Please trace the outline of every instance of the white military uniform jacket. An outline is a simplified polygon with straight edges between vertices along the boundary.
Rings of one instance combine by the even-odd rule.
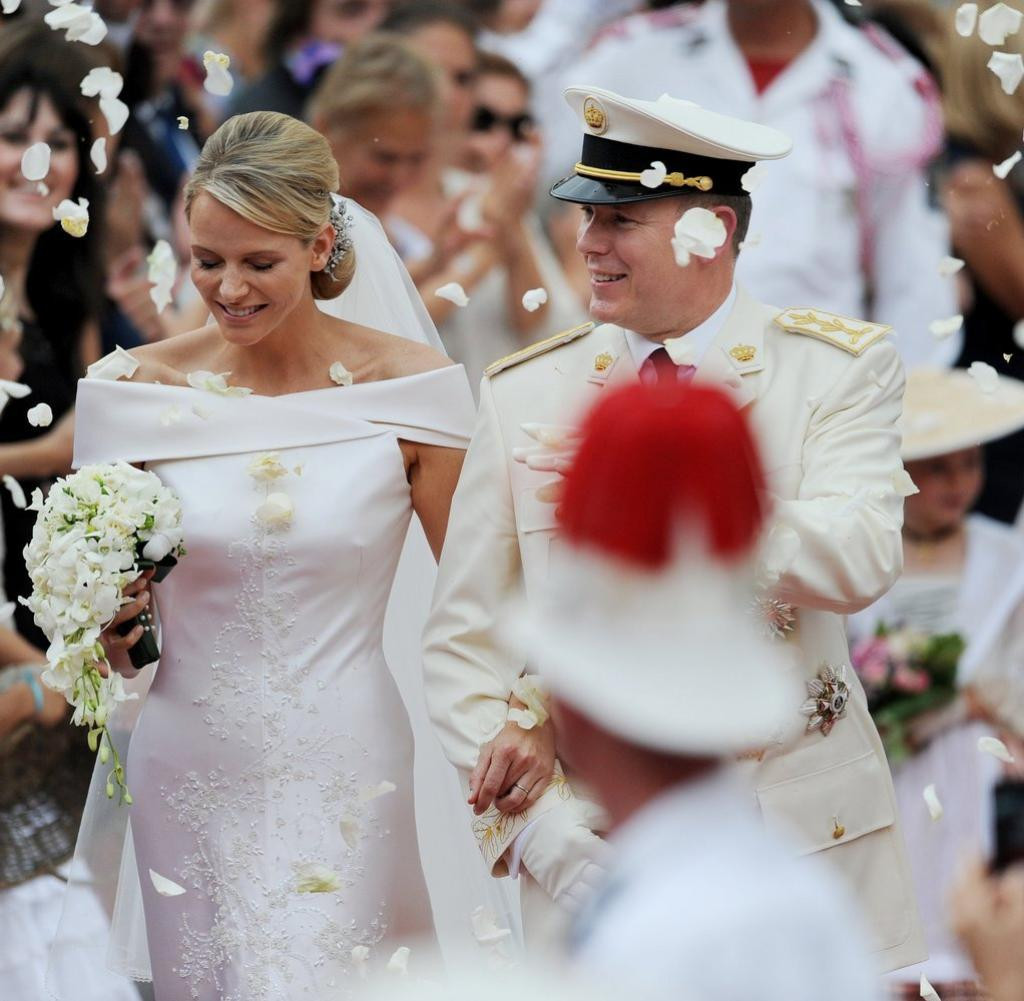
[[[941,116],[935,99],[925,100],[914,85],[924,72],[906,53],[888,55],[861,30],[847,23],[828,0],[813,0],[819,30],[813,42],[759,95],[744,58],[731,36],[724,0],[710,0],[700,7],[686,5],[630,18],[608,31],[589,54],[565,72],[565,85],[592,85],[641,99],[657,99],[663,92],[722,113],[777,128],[794,140],[790,156],[762,165],[746,247],[737,264],[737,277],[763,302],[815,305],[848,316],[866,316],[896,328],[895,343],[907,367],[951,365],[960,351],[960,334],[939,341],[929,332],[929,323],[958,313],[955,282],[938,274],[939,260],[950,251],[946,218],[931,204],[923,164],[941,143]],[[566,104],[562,128],[552,129],[547,157],[560,170],[578,158],[579,126]]]
[[[827,665],[838,667],[849,661],[841,616],[863,608],[889,588],[901,570],[902,497],[895,491],[893,477],[900,470],[898,430],[903,380],[901,361],[890,343],[878,338],[857,356],[835,345],[865,345],[881,331],[849,321],[868,333],[810,335],[786,332],[774,321],[781,311],[755,302],[741,288],[732,310],[698,366],[695,378],[726,386],[747,412],[762,442],[765,465],[777,500],[772,538],[783,557],[768,560],[779,574],[774,595],[798,608],[796,627],[786,641],[798,651],[802,675],[810,682]],[[588,325],[534,352],[539,352],[483,381],[478,422],[454,499],[424,646],[427,704],[449,759],[465,774],[474,767],[480,747],[504,725],[510,691],[526,665],[498,636],[508,600],[525,584],[527,600],[539,594],[547,574],[549,548],[557,542],[555,507],[536,494],[552,477],[513,460],[513,449],[534,444],[521,428],[522,423],[570,424],[611,385],[638,378],[622,327]],[[822,853],[846,876],[862,904],[884,968],[891,970],[923,958],[917,919],[888,767],[858,683],[850,676],[852,696],[846,714],[829,733],[807,732],[791,746],[767,748],[761,761],[747,761],[767,827],[787,830],[801,854]],[[567,833],[597,814],[559,773],[541,800],[525,813],[504,817],[492,809],[473,824],[482,852],[498,876],[507,871],[507,850],[529,821],[555,809],[564,814]]]

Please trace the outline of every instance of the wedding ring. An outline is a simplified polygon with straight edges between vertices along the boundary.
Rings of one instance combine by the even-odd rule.
[[[513,787],[518,789],[528,794],[528,790],[523,787],[517,783],[513,783]]]

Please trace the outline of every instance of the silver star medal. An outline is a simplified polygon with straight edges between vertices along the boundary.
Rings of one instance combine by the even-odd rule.
[[[808,733],[819,730],[823,736],[828,736],[837,721],[844,717],[849,699],[849,688],[846,681],[846,666],[842,665],[838,669],[826,665],[814,680],[807,682],[808,699],[801,705],[800,712],[809,717],[806,729]]]

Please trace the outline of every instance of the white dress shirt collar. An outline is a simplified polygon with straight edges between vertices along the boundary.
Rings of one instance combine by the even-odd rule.
[[[685,333],[686,342],[693,347],[693,364],[697,366],[723,326],[736,301],[737,293],[736,285],[734,283],[727,297],[717,309],[698,326]],[[635,367],[639,371],[642,365],[653,352],[663,345],[659,342],[651,340],[630,330],[624,330],[626,339]]]

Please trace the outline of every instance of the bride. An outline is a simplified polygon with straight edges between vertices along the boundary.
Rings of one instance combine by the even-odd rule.
[[[192,279],[215,320],[200,330],[138,349],[120,381],[116,367],[126,356],[110,357],[78,388],[76,466],[119,459],[146,465],[182,498],[187,555],[161,585],[138,581],[117,622],[158,604],[162,657],[133,733],[125,772],[134,799],[120,880],[140,888],[149,970],[125,963],[134,976],[152,974],[157,1001],[250,1001],[347,996],[364,962],[384,964],[395,949],[433,931],[431,909],[422,872],[413,809],[413,744],[409,720],[384,656],[384,616],[413,511],[437,557],[474,415],[464,371],[448,362],[405,274],[372,215],[332,197],[339,175],[328,144],[317,132],[282,114],[258,112],[229,119],[208,141],[185,195],[192,242]],[[115,669],[132,674],[125,652],[139,638],[139,628],[122,640],[112,627],[103,637]],[[121,886],[114,916],[131,911]],[[315,302],[338,298],[329,308],[349,319],[327,315]],[[130,920],[119,949],[133,952]]]

